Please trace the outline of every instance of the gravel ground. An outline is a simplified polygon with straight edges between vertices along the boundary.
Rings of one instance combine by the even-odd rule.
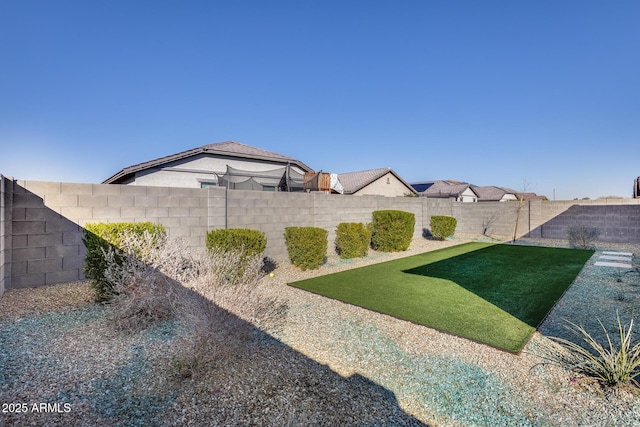
[[[0,301],[0,425],[337,425],[532,426],[640,426],[640,392],[632,387],[605,389],[592,380],[576,376],[541,359],[550,336],[567,336],[562,321],[566,318],[597,332],[597,317],[608,327],[614,325],[616,309],[626,323],[639,301],[640,274],[624,274],[613,268],[593,266],[600,250],[626,250],[640,255],[640,246],[619,245],[601,246],[519,356],[286,286],[288,282],[475,240],[474,236],[459,236],[443,242],[416,238],[407,252],[392,254],[371,253],[367,258],[348,262],[331,255],[320,270],[302,272],[283,262],[264,282],[272,293],[288,300],[290,309],[285,327],[272,337],[258,330],[244,352],[227,354],[204,379],[179,379],[169,367],[179,330],[174,321],[159,324],[136,335],[115,331],[105,319],[109,308],[93,304],[86,282],[8,291]],[[522,240],[517,243],[565,246],[567,242]]]

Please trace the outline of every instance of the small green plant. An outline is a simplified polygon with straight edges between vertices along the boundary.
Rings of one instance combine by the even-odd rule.
[[[371,224],[372,238],[372,246],[375,250],[387,252],[407,251],[414,233],[415,221],[415,216],[413,213],[396,210],[379,210],[372,213],[373,220]]]
[[[601,344],[581,326],[568,321],[567,329],[583,341],[587,346],[580,345],[566,339],[554,337],[550,338],[562,346],[565,352],[556,354],[553,358],[561,364],[579,373],[594,377],[606,385],[613,386],[624,383],[632,382],[638,385],[635,379],[640,373],[640,342],[633,344],[632,339],[633,319],[631,319],[628,329],[623,326],[617,312],[616,316],[618,327],[619,341],[619,349],[614,343],[607,330],[599,319],[598,321],[605,334],[607,342],[606,347]]]
[[[266,238],[264,233],[258,230],[248,229],[219,229],[209,231],[206,236],[206,246],[208,250],[215,251],[228,252],[234,250],[240,250],[247,256],[252,256],[261,255],[264,251],[266,247]]]
[[[600,233],[598,229],[581,225],[571,225],[567,230],[567,234],[570,246],[574,248],[581,249],[595,249],[594,243],[598,238]]]
[[[154,245],[161,245],[166,238],[166,230],[163,225],[146,222],[133,223],[125,222],[119,223],[94,223],[86,224],[84,229],[83,242],[87,250],[85,258],[84,274],[91,281],[95,294],[95,301],[100,302],[108,301],[114,294],[114,288],[115,284],[106,278],[105,273],[108,265],[105,256],[110,251],[116,251],[113,255],[115,262],[121,264],[123,259],[121,248],[125,239],[132,234],[142,236],[147,232],[153,240]],[[139,251],[129,254],[135,257],[142,258],[148,255]]]
[[[287,249],[292,264],[304,270],[317,268],[322,264],[327,253],[328,241],[328,231],[321,228],[311,227],[286,227],[284,235]]]
[[[432,216],[430,222],[430,227],[432,236],[437,239],[442,240],[454,235],[457,224],[456,218],[448,216]]]
[[[336,230],[336,248],[341,259],[348,259],[366,256],[371,242],[371,232],[363,223],[340,223]]]

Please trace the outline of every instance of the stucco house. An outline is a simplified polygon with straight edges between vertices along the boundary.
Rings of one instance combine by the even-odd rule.
[[[468,183],[451,180],[440,180],[436,181],[431,181],[415,183],[411,184],[420,196],[431,198],[442,198],[453,199],[462,202],[477,202],[479,198],[479,194],[474,189],[472,185]]]
[[[355,172],[343,173],[338,174],[339,181],[342,185],[344,194],[349,195],[379,195],[389,197],[398,197],[410,195],[415,195],[416,191],[393,170],[388,168],[382,168]]]
[[[230,189],[268,191],[303,191],[303,178],[305,173],[314,171],[297,159],[233,141],[217,142],[124,168],[103,182],[107,184],[117,184],[203,188],[214,186],[221,186]]]
[[[497,201],[501,202],[512,201],[517,201],[519,198],[519,194],[514,190],[508,188],[493,186],[471,186],[478,195],[478,202],[491,201]]]

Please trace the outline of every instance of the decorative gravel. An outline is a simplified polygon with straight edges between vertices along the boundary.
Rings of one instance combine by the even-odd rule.
[[[555,426],[640,426],[640,391],[634,387],[604,388],[592,380],[574,375],[541,359],[549,341],[545,336],[567,336],[564,318],[597,332],[597,318],[613,329],[617,310],[625,324],[639,306],[640,274],[594,265],[602,250],[632,251],[637,269],[639,245],[602,245],[591,259],[519,356],[287,286],[287,282],[479,239],[464,235],[444,242],[416,239],[408,251],[394,254],[371,253],[364,259],[345,261],[331,255],[319,270],[302,272],[284,262],[263,282],[273,294],[287,299],[290,308],[285,328],[272,336],[257,330],[243,352],[225,354],[212,371],[197,379],[178,377],[170,367],[180,329],[175,322],[163,322],[135,335],[116,331],[106,320],[109,308],[90,303],[91,293],[86,282],[9,291],[0,300],[0,426],[139,425],[257,425],[278,426],[310,425]],[[567,242],[522,240],[516,243],[567,246]]]

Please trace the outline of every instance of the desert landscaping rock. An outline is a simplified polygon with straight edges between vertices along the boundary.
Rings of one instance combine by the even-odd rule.
[[[332,254],[320,269],[302,272],[284,262],[264,280],[273,294],[288,300],[289,312],[285,327],[271,335],[261,332],[245,357],[226,356],[205,379],[176,378],[170,369],[172,349],[180,330],[169,321],[133,335],[114,331],[104,319],[109,308],[88,302],[92,296],[86,282],[9,291],[0,299],[0,403],[68,403],[72,411],[65,413],[0,414],[0,425],[81,425],[243,425],[278,426],[319,425],[547,426],[639,426],[640,414],[640,391],[634,386],[610,389],[551,364],[544,357],[550,336],[567,336],[565,318],[596,331],[598,318],[608,327],[614,326],[616,311],[627,324],[639,303],[640,275],[595,266],[603,250],[640,252],[638,245],[609,245],[599,248],[519,356],[287,286],[289,282],[475,240],[477,236],[458,236],[447,241],[415,239],[407,252],[385,254],[371,252],[367,258],[345,261]],[[567,247],[567,242],[522,240],[518,244],[540,244]]]

